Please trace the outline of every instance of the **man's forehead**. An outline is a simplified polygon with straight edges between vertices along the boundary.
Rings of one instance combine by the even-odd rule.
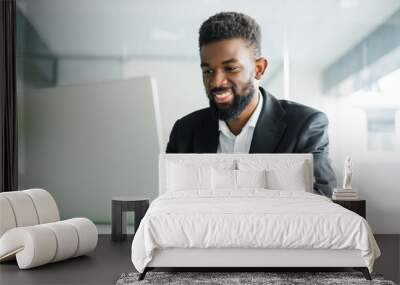
[[[239,38],[235,39],[228,39],[206,44],[201,47],[200,52],[201,63],[207,64],[211,62],[221,64],[225,64],[242,61],[244,57],[248,57],[252,52],[245,40]]]

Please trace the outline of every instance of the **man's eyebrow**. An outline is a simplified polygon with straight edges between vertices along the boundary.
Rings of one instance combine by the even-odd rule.
[[[234,63],[238,62],[238,60],[233,58],[230,59],[222,62],[222,64],[224,64]]]
[[[240,62],[237,59],[233,58],[226,60],[221,63],[223,64],[235,63]],[[203,67],[207,67],[211,66],[209,64],[205,62],[201,62],[200,66]]]

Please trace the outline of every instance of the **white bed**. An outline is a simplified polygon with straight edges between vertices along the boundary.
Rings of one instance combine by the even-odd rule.
[[[332,202],[328,198],[313,194],[312,155],[308,154],[217,154],[161,154],[159,161],[159,186],[160,196],[154,200],[136,232],[132,245],[132,261],[137,270],[142,273],[141,279],[149,268],[160,267],[311,267],[348,267],[361,268],[367,279],[380,252],[367,223],[362,217]]]

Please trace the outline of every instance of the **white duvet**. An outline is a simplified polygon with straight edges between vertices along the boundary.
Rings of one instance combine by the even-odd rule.
[[[142,221],[135,235],[132,245],[132,261],[136,269],[141,273],[152,258],[155,249],[176,248],[255,248],[328,249],[359,249],[367,267],[372,272],[374,260],[380,255],[380,251],[373,236],[370,228],[365,219],[319,195],[304,192],[249,189],[231,192],[223,191],[216,192],[184,191],[166,193],[154,200]]]

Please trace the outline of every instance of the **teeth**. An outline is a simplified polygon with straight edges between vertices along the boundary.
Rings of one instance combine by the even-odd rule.
[[[228,102],[231,98],[233,94],[232,93],[228,91],[228,92],[219,93],[215,94],[214,100],[216,101],[214,102],[220,103],[224,103]]]
[[[216,96],[222,96],[220,97],[224,96],[227,96],[231,94],[231,92],[224,92],[222,93],[216,93]]]

